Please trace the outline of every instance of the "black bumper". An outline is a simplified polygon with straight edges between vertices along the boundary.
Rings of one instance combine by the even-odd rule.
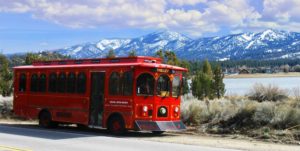
[[[135,122],[137,130],[140,131],[176,131],[185,130],[186,128],[184,124],[180,121],[150,121],[136,120]]]

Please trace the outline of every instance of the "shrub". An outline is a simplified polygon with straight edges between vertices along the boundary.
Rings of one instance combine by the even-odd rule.
[[[5,116],[7,116],[11,114],[13,104],[12,103],[12,97],[5,97],[5,98],[0,95],[0,117]]]
[[[300,124],[300,106],[299,106],[293,101],[289,101],[286,103],[282,103],[275,106],[274,112],[274,116],[272,119],[271,123],[273,127],[280,129],[284,129],[292,127]]]
[[[255,125],[252,118],[255,112],[257,105],[255,102],[247,100],[243,100],[238,102],[237,107],[238,108],[236,114],[235,114],[230,118],[220,123],[223,128],[227,127],[233,129],[239,129],[244,127],[246,128],[255,126]]]
[[[272,127],[276,129],[283,129],[292,128],[300,124],[300,102],[294,99],[290,99],[286,101],[276,102],[258,102],[245,99],[239,97],[227,99],[223,99],[200,101],[190,95],[185,95],[182,100],[181,115],[182,119],[186,124],[197,125],[205,124],[201,126],[203,126],[212,129],[222,132],[226,129],[228,130],[225,132],[230,132],[234,130],[244,130],[257,128],[264,127]]]
[[[258,104],[255,110],[255,112],[253,116],[253,120],[258,126],[263,125],[261,126],[269,124],[272,120],[273,119],[275,112],[274,114],[275,103],[271,102],[263,102]]]
[[[286,91],[281,89],[278,87],[273,85],[269,85],[265,86],[261,84],[256,83],[253,87],[249,94],[248,93],[248,98],[252,100],[255,100],[259,102],[268,101],[280,101],[288,98],[288,95]]]
[[[185,95],[182,100],[181,111],[181,118],[186,124],[193,125],[198,125],[208,120],[209,116],[207,106],[204,101],[199,101],[192,96],[188,95]]]

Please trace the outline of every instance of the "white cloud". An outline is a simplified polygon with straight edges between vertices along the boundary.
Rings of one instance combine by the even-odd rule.
[[[259,17],[246,24],[244,24],[241,28],[245,30],[260,30],[268,28],[283,30],[292,31],[300,31],[300,1],[298,0],[264,0],[262,6],[263,4],[263,9],[261,13],[261,17]]]
[[[207,2],[207,0],[169,0],[169,3],[174,4],[179,6],[188,5],[195,5],[195,4]]]
[[[0,12],[16,12],[21,13],[29,11],[31,9],[28,5],[24,4],[28,2],[26,2],[22,3],[24,2],[21,0],[12,1],[8,2],[4,0],[0,0]]]
[[[205,11],[204,16],[205,14],[205,20],[224,26],[228,25],[229,26],[239,26],[252,20],[256,20],[260,17],[259,13],[245,1],[237,0],[228,0],[220,2],[214,1],[209,3],[208,6],[209,6]]]
[[[224,27],[229,29],[233,32],[251,29],[255,30],[265,28],[287,28],[297,29],[300,21],[300,0],[263,0],[263,9],[260,13],[255,7],[250,5],[250,0],[84,0],[86,1],[78,0],[13,0],[9,1],[5,0],[0,0],[0,12],[30,13],[34,18],[46,20],[65,26],[73,28],[89,28],[107,26],[115,28],[147,28],[158,29],[163,28],[182,32],[194,36],[198,36],[204,33],[212,33],[220,31]]]

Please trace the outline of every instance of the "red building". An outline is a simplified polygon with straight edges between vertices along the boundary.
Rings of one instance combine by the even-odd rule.
[[[180,96],[182,85],[182,73],[187,71],[187,69],[179,67],[163,64],[159,58],[147,57],[137,57],[102,59],[65,60],[55,61],[34,62],[31,66],[19,66],[14,68],[14,111],[16,115],[30,119],[39,119],[39,124],[43,127],[53,127],[60,123],[72,123],[97,128],[107,128],[114,133],[120,133],[126,130],[152,131],[159,133],[169,130],[180,130],[186,128],[180,120]]]

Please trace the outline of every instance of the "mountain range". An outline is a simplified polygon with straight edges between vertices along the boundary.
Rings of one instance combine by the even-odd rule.
[[[127,56],[130,50],[135,50],[137,55],[152,56],[159,50],[169,50],[174,52],[179,58],[191,60],[200,60],[204,59],[215,60],[243,60],[247,59],[258,60],[279,59],[284,58],[292,58],[290,59],[300,58],[300,33],[269,29],[259,32],[252,32],[228,35],[220,37],[209,37],[193,39],[180,33],[169,31],[161,31],[148,34],[140,37],[123,39],[119,38],[103,39],[95,43],[90,43],[80,44],[65,48],[54,50],[56,52],[63,55],[67,55],[73,58],[90,58],[105,57],[109,50],[113,49],[117,56]]]

